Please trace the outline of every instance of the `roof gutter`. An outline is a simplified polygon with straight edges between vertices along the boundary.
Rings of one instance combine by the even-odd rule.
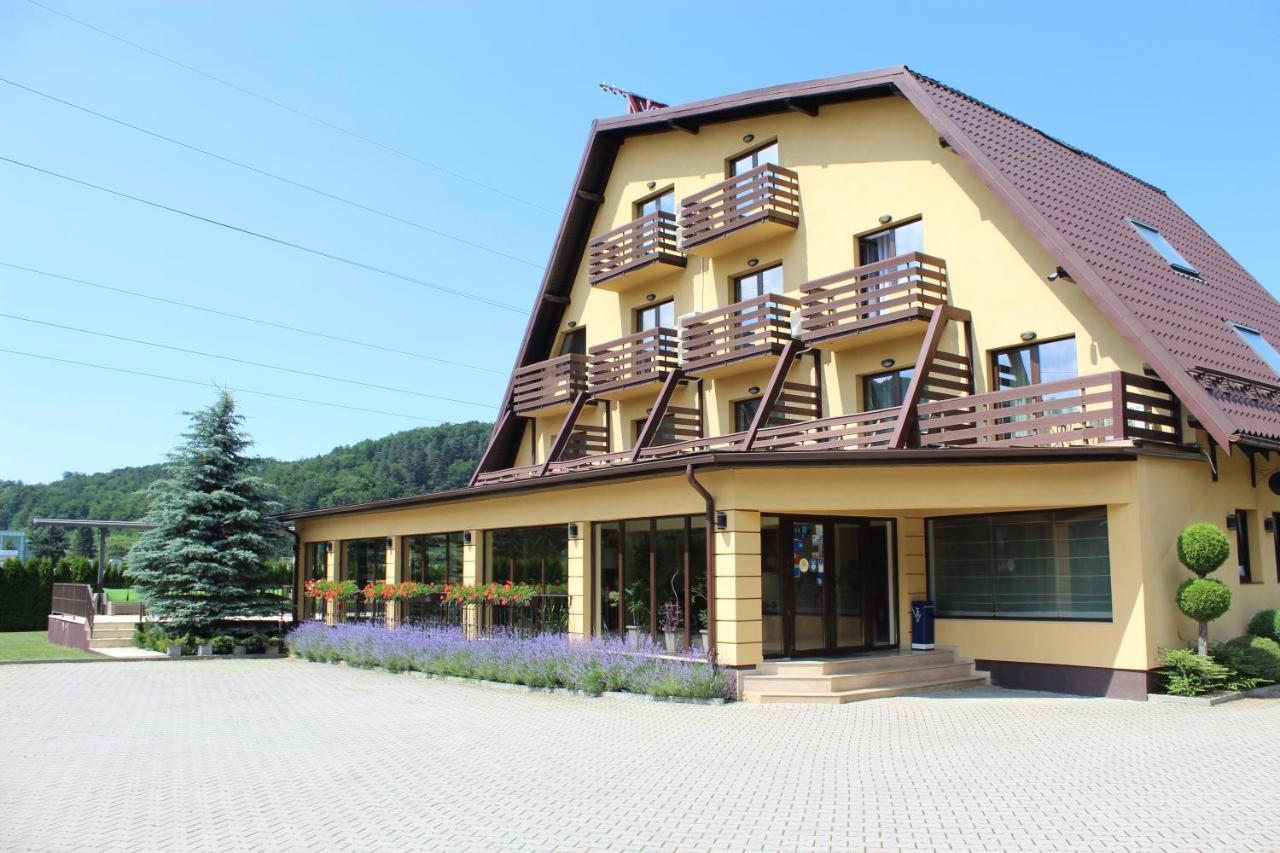
[[[707,598],[707,628],[708,632],[706,652],[709,660],[714,662],[716,645],[717,631],[715,615],[715,572],[714,568],[716,549],[715,545],[716,515],[715,501],[713,495],[695,477],[695,465],[691,463],[685,467],[685,476],[688,483],[704,499],[706,518],[706,555],[705,559]]]

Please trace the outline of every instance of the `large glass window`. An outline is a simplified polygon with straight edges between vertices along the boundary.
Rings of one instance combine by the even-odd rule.
[[[1162,257],[1173,269],[1188,275],[1199,277],[1199,273],[1172,245],[1157,229],[1136,220],[1130,219],[1129,221],[1132,226]]]
[[[1044,511],[934,518],[927,522],[928,554],[931,591],[939,617],[1110,620],[1112,613],[1107,517],[1105,506]]]
[[[735,277],[733,281],[733,301],[738,302],[747,300],[767,294],[782,294],[784,289],[783,267],[780,263],[762,270]]]
[[[360,591],[369,583],[386,582],[387,541],[386,537],[365,539],[349,540],[344,542],[343,579],[354,581]],[[354,601],[348,605],[346,616],[347,620],[372,619],[385,614],[385,605],[380,601],[366,603],[363,595],[358,593]]]
[[[566,524],[495,530],[487,533],[489,580],[500,583],[527,584],[538,588],[539,592],[526,616],[533,621],[529,629],[562,633],[568,629],[568,600],[567,561],[568,529]],[[514,614],[507,613],[508,618],[514,619]]]
[[[586,355],[586,336],[584,327],[579,327],[565,332],[562,341],[560,349],[560,355],[576,354],[581,355]]]
[[[675,329],[675,305],[673,299],[662,302],[648,305],[635,311],[635,332],[641,332],[658,328]]]
[[[648,637],[664,643],[670,633],[672,649],[701,643],[701,632],[706,628],[705,521],[700,517],[667,517],[628,520],[594,525],[599,583],[599,627],[602,632],[628,636],[634,642]]]
[[[903,405],[914,373],[914,368],[909,367],[863,377],[863,411],[876,411],[889,408],[898,408]]]
[[[639,201],[635,205],[636,218],[641,218],[657,212],[670,213],[675,213],[675,196],[674,189],[668,189]]]
[[[998,391],[1077,377],[1076,343],[1074,338],[1064,338],[1051,341],[1039,342],[998,351],[993,356]]]
[[[328,576],[328,566],[329,542],[312,542],[304,545],[303,563],[304,580],[312,580],[319,581],[326,580]],[[326,604],[324,599],[315,599],[305,595],[303,603],[303,619],[323,619],[326,612],[325,608]]]
[[[923,223],[921,219],[864,236],[859,239],[860,264],[864,265],[878,262],[904,254],[923,251]]]
[[[776,141],[739,156],[730,161],[729,167],[730,177],[739,175],[766,164],[780,165],[778,161],[779,151],[777,142]]]

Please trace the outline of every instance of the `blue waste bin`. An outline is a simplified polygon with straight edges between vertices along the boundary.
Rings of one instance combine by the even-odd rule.
[[[911,605],[911,635],[912,639],[911,648],[915,650],[931,650],[935,648],[934,602],[930,601],[914,601]]]

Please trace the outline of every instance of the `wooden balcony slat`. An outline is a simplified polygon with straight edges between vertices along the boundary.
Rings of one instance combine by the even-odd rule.
[[[677,243],[678,226],[675,214],[659,211],[639,218],[591,239],[588,248],[588,267],[589,281],[593,286],[655,263],[664,263],[679,267],[685,266],[686,260]]]
[[[679,355],[676,331],[666,328],[657,328],[640,332],[591,347],[588,363],[588,382],[592,393],[598,396],[623,389],[651,383],[660,383],[668,373],[679,366]]]
[[[513,374],[512,397],[513,410],[518,414],[529,414],[555,406],[566,405],[579,393],[587,389],[587,360],[585,356],[574,354],[567,354],[518,368]]]
[[[767,294],[727,306],[684,318],[681,330],[682,355],[685,370],[693,375],[735,362],[766,355],[778,355],[791,339],[791,314],[798,305],[796,300],[780,295]]]
[[[769,219],[792,225],[798,224],[800,210],[798,176],[794,171],[771,164],[766,164],[682,198],[679,223],[679,245],[687,250],[758,222]]]

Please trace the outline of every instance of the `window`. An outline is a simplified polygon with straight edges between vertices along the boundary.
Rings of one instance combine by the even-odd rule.
[[[305,544],[304,551],[304,562],[305,580],[324,581],[328,576],[329,542],[313,542]],[[316,599],[308,596],[303,599],[303,618],[323,619],[325,615],[325,598]]]
[[[674,300],[669,300],[649,305],[635,311],[635,331],[640,332],[657,328],[663,328],[674,329],[676,320]]]
[[[863,411],[877,411],[882,409],[902,407],[914,373],[914,368],[909,367],[877,374],[865,376],[863,380]]]
[[[1107,518],[1105,506],[1043,511],[935,518],[927,520],[927,548],[931,590],[938,616],[958,618],[1110,620],[1112,613]]]
[[[1280,375],[1280,353],[1271,342],[1258,331],[1243,325],[1235,323],[1230,323],[1237,334],[1254,352],[1264,362],[1278,375]]]
[[[635,203],[636,218],[641,218],[659,212],[674,214],[675,208],[675,196],[673,188],[669,188]]]
[[[675,432],[676,425],[675,416],[669,412],[664,414],[662,419],[657,428],[649,446],[654,446],[672,443],[676,441]],[[632,446],[638,443],[642,431],[648,419],[647,417],[633,420],[632,439]]]
[[[584,327],[580,327],[565,332],[562,341],[559,355],[575,354],[582,355],[586,355],[586,339]]]
[[[740,302],[767,294],[782,294],[784,289],[783,278],[783,267],[780,263],[773,266],[733,278],[733,302]]]
[[[388,541],[385,537],[343,541],[343,564],[342,579],[354,581],[361,591],[367,584],[383,582],[387,579],[386,562]],[[385,607],[381,601],[366,602],[363,595],[357,595],[353,601],[343,607],[346,621],[374,620],[385,616]]]
[[[441,585],[457,585],[463,583],[462,564],[463,534],[459,531],[447,533],[407,536],[403,540],[405,555],[403,567],[405,580],[421,583]],[[405,603],[402,613],[405,620],[412,624],[427,622],[439,615],[439,605],[427,599],[413,599]]]
[[[1277,580],[1280,583],[1280,513],[1272,513],[1272,524],[1275,532],[1272,537],[1276,560]]]
[[[859,239],[859,264],[864,265],[881,261],[904,254],[923,251],[923,223],[921,219],[864,236]]]
[[[1236,509],[1234,513],[1236,524],[1236,549],[1238,565],[1238,575],[1241,583],[1253,583],[1249,537],[1249,512],[1242,509]]]
[[[1177,271],[1192,276],[1199,277],[1199,273],[1167,240],[1156,228],[1133,219],[1128,219],[1133,228]]]
[[[729,177],[737,176],[763,165],[770,164],[778,165],[778,145],[776,141],[729,160]]]
[[[1066,338],[1052,341],[1040,342],[999,351],[993,354],[994,370],[998,390],[1023,387],[1077,376],[1076,345],[1074,338]]]
[[[762,398],[756,397],[733,402],[734,423],[736,432],[744,432],[749,430],[762,402]],[[776,411],[771,411],[763,426],[779,426],[787,423],[785,415]]]

